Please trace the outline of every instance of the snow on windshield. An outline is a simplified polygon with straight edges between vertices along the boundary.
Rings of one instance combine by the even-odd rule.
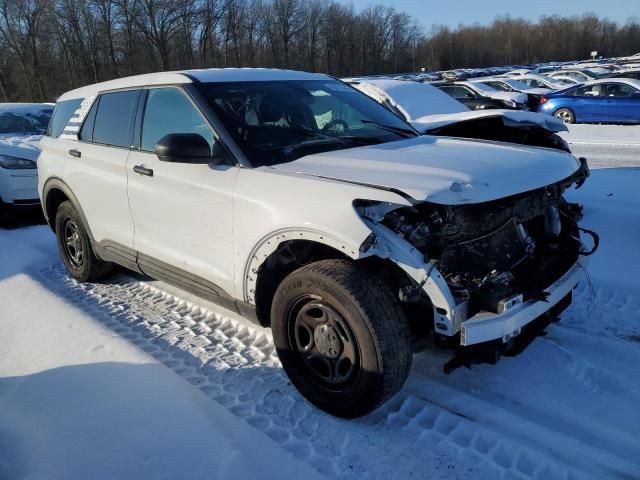
[[[359,84],[354,86],[380,103],[385,103],[385,96],[392,107],[400,111],[408,121],[413,121],[426,115],[468,112],[468,108],[447,94],[428,84],[394,80],[364,80]]]
[[[53,105],[41,104],[27,104],[23,105],[17,104],[0,105],[0,135],[16,134],[19,135],[42,135],[46,132],[53,110]]]
[[[494,93],[497,91],[497,90],[490,86],[484,83],[480,82],[472,82],[473,87],[482,92],[485,92],[489,94]]]

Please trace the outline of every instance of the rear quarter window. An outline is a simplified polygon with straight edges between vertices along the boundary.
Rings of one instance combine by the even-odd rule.
[[[60,102],[57,103],[54,109],[53,114],[48,126],[47,135],[54,138],[58,138],[63,132],[67,124],[79,107],[83,99],[79,98],[77,99],[72,99]]]

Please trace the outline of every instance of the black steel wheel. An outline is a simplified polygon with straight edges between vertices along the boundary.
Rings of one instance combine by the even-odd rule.
[[[336,309],[324,300],[319,300],[309,295],[305,295],[295,302],[287,320],[290,330],[290,336],[289,343],[294,346],[301,359],[309,370],[313,374],[330,389],[334,387],[341,388],[358,376],[360,365],[358,345],[350,326]]]
[[[77,280],[84,282],[97,280],[105,276],[113,270],[113,264],[102,261],[96,257],[91,246],[90,238],[79,214],[71,202],[65,201],[57,208],[55,219],[55,229],[59,251],[64,264],[70,275]]]
[[[387,286],[349,261],[341,260],[326,260],[309,264],[288,275],[278,287],[273,300],[271,318],[274,342],[283,367],[294,385],[311,403],[334,415],[349,418],[365,415],[376,408],[399,390],[407,377],[411,362],[411,347],[408,326],[403,311]]]

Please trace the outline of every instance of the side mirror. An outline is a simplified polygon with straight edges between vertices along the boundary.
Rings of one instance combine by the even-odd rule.
[[[638,99],[640,99],[640,91],[637,91],[633,92],[630,96],[630,97]]]
[[[163,136],[155,145],[155,153],[161,161],[181,163],[210,163],[214,161],[209,143],[201,135],[194,133],[174,133]],[[219,164],[221,159],[217,158]]]

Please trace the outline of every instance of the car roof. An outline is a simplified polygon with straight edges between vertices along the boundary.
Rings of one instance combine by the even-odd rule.
[[[85,86],[65,93],[57,101],[88,97],[105,91],[156,85],[183,84],[198,82],[206,83],[215,82],[271,81],[328,79],[333,78],[326,75],[289,70],[258,68],[213,68],[209,69],[199,69],[152,73],[126,77]]]
[[[629,85],[634,87],[640,91],[640,80],[629,78],[604,78],[596,80],[592,81],[583,83],[584,86],[595,85],[603,83],[620,83]]]

